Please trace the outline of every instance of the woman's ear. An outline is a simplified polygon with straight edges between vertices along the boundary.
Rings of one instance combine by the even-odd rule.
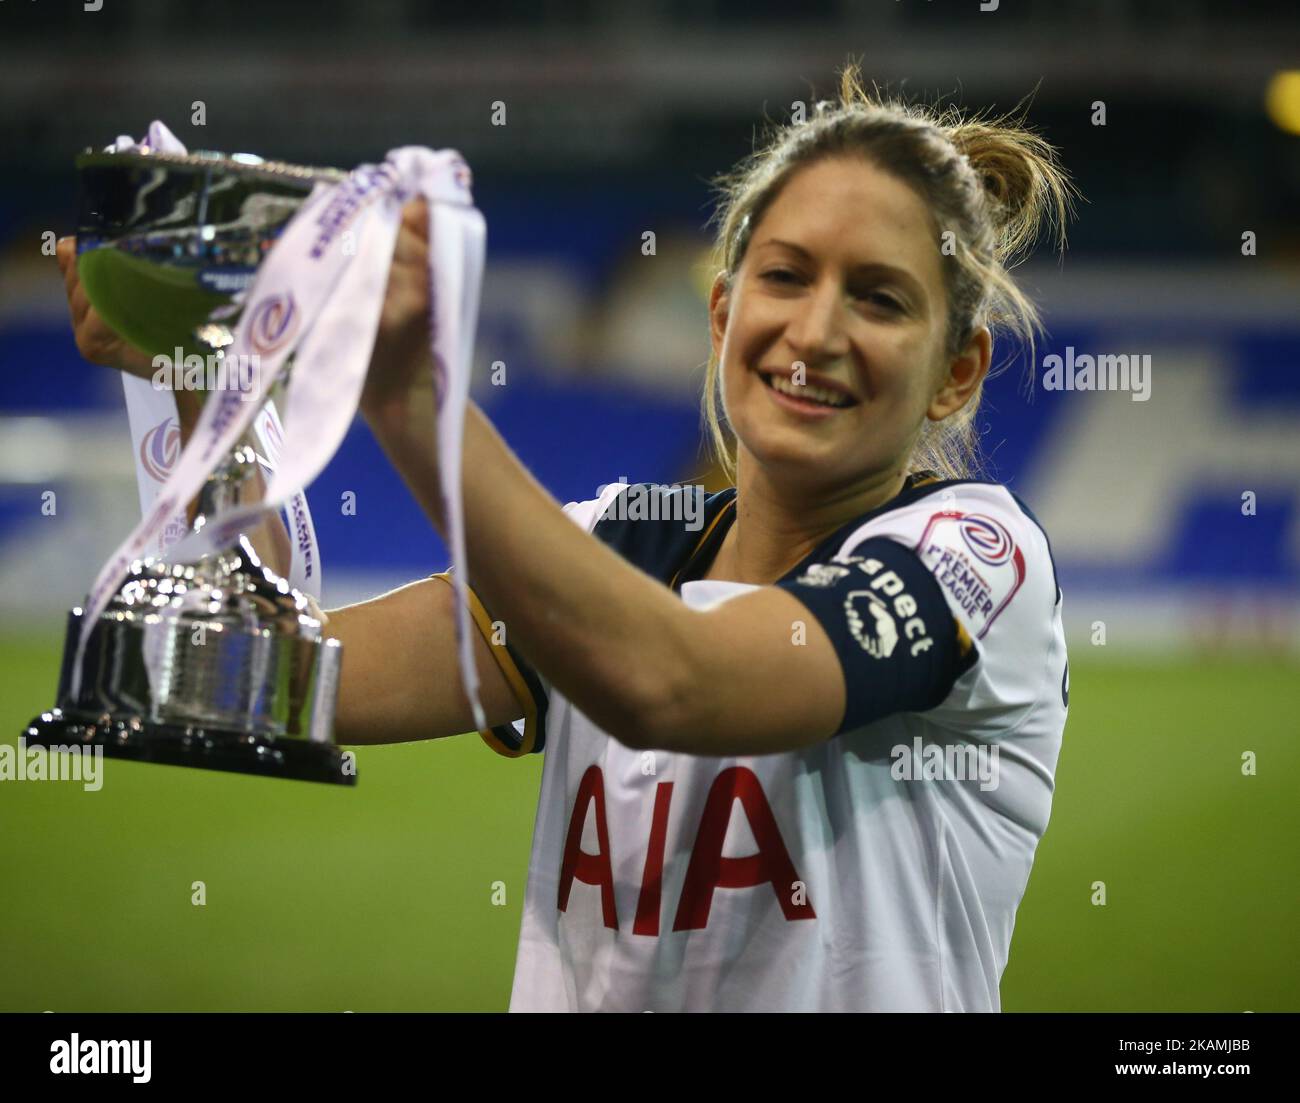
[[[975,331],[965,348],[949,362],[946,376],[927,409],[926,416],[933,421],[940,421],[961,409],[978,391],[989,370],[991,359],[992,339],[988,326],[980,326]]]
[[[730,292],[726,273],[720,272],[715,278],[711,287],[709,299],[709,318],[711,346],[714,357],[720,361],[722,348],[730,306]]]

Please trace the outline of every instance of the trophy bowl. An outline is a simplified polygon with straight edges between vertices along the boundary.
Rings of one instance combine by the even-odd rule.
[[[232,327],[238,316],[239,300],[282,231],[317,183],[337,183],[346,175],[336,170],[269,162],[248,154],[227,155],[198,151],[185,154],[131,151],[82,153],[76,161],[82,193],[77,235],[77,273],[91,303],[109,326],[148,355],[214,351],[209,326]]]
[[[85,614],[78,607],[69,616],[55,708],[36,717],[23,733],[28,746],[102,748],[106,756],[354,786],[356,771],[331,738],[342,649],[336,640],[325,639],[307,598],[262,563],[248,538],[240,535],[231,546],[188,564],[151,557],[135,561],[88,637],[79,689],[73,694],[72,668]],[[108,325],[148,355],[223,355],[259,266],[315,185],[344,179],[340,171],[269,162],[250,156],[198,152],[178,154],[141,150],[84,153],[76,160],[82,192],[77,232],[77,271],[90,302]],[[256,452],[245,440],[215,469],[200,495],[195,526],[248,495],[259,471]]]

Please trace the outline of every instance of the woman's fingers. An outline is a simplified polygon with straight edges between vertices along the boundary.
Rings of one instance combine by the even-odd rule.
[[[412,392],[427,384],[431,378],[429,346],[429,208],[422,198],[404,204],[385,291],[380,320],[362,397],[362,407],[369,417],[388,409],[402,408]]]
[[[66,237],[59,240],[56,246],[56,255],[64,277],[66,295],[74,328],[77,332],[80,344],[80,331],[90,310],[90,303],[78,278],[75,261],[75,238]]]
[[[117,335],[95,312],[87,294],[74,274],[69,280],[67,297],[76,346],[82,357],[93,363],[118,368],[126,368],[119,361],[123,343]]]
[[[404,205],[394,255],[394,263],[422,263],[427,265],[428,232],[429,228],[427,203],[422,199],[417,199]]]
[[[427,240],[428,230],[428,209],[426,201],[422,198],[418,198],[407,203],[403,206],[402,219],[402,226]]]
[[[79,322],[84,319],[90,309],[89,299],[80,283],[74,280],[68,287],[68,301],[73,313],[74,320]]]
[[[75,238],[65,237],[56,243],[56,257],[64,279],[66,292],[70,299],[75,288],[79,286],[79,278],[75,258]]]
[[[75,236],[60,238],[56,244],[56,256],[64,278],[66,294],[76,346],[81,356],[92,363],[110,367],[149,379],[153,361],[144,353],[127,344],[95,311],[77,273]]]
[[[56,256],[58,264],[66,279],[70,263],[75,257],[76,240],[74,236],[64,236],[56,241]]]

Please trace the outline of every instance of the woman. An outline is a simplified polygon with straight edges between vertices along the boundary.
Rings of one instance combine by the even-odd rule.
[[[616,506],[623,484],[562,510],[530,476],[475,407],[465,427],[464,487],[488,743],[507,756],[546,751],[511,1009],[996,1010],[1015,914],[1048,815],[1068,693],[1060,598],[1047,540],[1028,511],[1002,486],[968,477],[976,446],[972,423],[991,360],[993,324],[1031,338],[1037,316],[1006,272],[1051,214],[1063,221],[1071,191],[1048,146],[1020,128],[881,101],[846,72],[838,104],[820,104],[808,121],[788,126],[726,179],[719,223],[720,271],[711,289],[706,414],[718,452],[736,487],[707,498],[702,529],[691,532],[666,496],[655,520],[632,520]],[[337,733],[341,742],[376,743],[449,736],[474,726],[456,676],[451,588],[442,575],[328,615],[327,631],[345,643]],[[425,213],[408,207],[362,408],[367,420],[431,520],[441,526],[426,334]],[[91,360],[144,370],[88,308],[63,250],[79,347]]]

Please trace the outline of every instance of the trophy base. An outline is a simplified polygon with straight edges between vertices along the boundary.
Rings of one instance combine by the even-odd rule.
[[[279,738],[192,725],[176,725],[106,717],[94,721],[78,720],[56,708],[33,719],[22,734],[28,746],[59,747],[101,747],[105,757],[258,775],[268,777],[356,786],[357,777],[349,759],[334,744],[291,738]]]

